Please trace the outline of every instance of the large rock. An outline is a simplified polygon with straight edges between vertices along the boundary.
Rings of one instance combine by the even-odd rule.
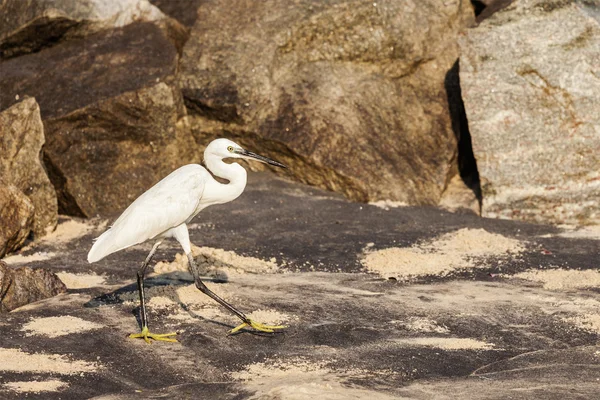
[[[67,41],[35,53],[8,60],[0,64],[0,109],[11,105],[17,96],[34,96],[39,103],[46,133],[45,162],[51,179],[57,191],[60,211],[71,215],[90,216],[121,210],[146,189],[177,167],[194,159],[196,147],[185,121],[185,108],[178,90],[174,86],[174,76],[177,66],[177,51],[163,31],[152,23],[134,23],[123,28],[101,32],[81,39]]]
[[[283,0],[257,2],[212,0],[202,3],[197,22],[185,47],[181,65],[181,84],[186,104],[195,114],[193,128],[197,142],[204,142],[216,136],[225,135],[236,138],[243,144],[271,155],[290,165],[289,171],[297,180],[341,192],[353,199],[364,200],[392,199],[412,204],[437,204],[448,182],[456,172],[456,140],[452,131],[443,79],[457,58],[456,36],[472,17],[471,3],[457,0],[445,2],[443,6],[433,0],[414,3],[391,1],[341,1],[325,2],[306,0],[291,3]]]
[[[122,27],[134,22],[151,21],[161,25],[167,29],[173,31],[175,38],[183,28],[146,0],[5,0],[0,3],[0,60],[37,51],[43,48],[48,47],[68,38],[83,36],[106,29]]]
[[[7,183],[0,180],[0,257],[2,257],[7,253],[15,250],[22,246],[22,245],[27,238],[33,226],[34,206],[27,196],[20,191],[16,186]]]
[[[600,84],[598,68],[600,64],[600,3],[591,2],[522,0],[493,15],[461,39],[460,77],[474,151],[482,181],[483,199],[483,216],[513,218],[558,223],[600,223],[600,113]]]
[[[45,140],[39,107],[34,98],[28,98],[0,113],[0,174],[7,181],[14,185],[27,195],[32,202],[35,209],[35,213],[33,229],[36,236],[43,236],[48,230],[53,230],[57,223],[57,202],[56,193],[41,162],[41,150]]]
[[[66,292],[67,289],[63,282],[57,277],[55,273],[45,269],[34,269],[27,267],[22,267],[14,269],[9,267],[6,263],[0,261],[0,313],[7,312],[27,304],[54,296]]]

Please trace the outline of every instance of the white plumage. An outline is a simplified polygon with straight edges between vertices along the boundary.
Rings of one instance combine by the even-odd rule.
[[[143,338],[148,342],[150,338],[158,340],[175,341],[169,337],[175,334],[152,335],[148,330],[145,306],[143,281],[146,269],[155,251],[164,238],[173,237],[180,243],[188,258],[190,270],[194,276],[197,288],[228,309],[242,320],[244,323],[231,331],[235,332],[247,325],[262,331],[271,332],[279,327],[267,326],[250,320],[242,313],[209,290],[202,282],[192,256],[187,225],[201,210],[211,205],[229,202],[240,196],[246,186],[247,178],[246,170],[237,163],[224,163],[223,158],[240,158],[254,160],[285,168],[283,164],[245,150],[235,143],[227,139],[216,139],[209,144],[203,154],[207,168],[215,175],[228,181],[224,184],[219,182],[201,165],[193,164],[184,166],[174,171],[136,199],[122,214],[107,231],[97,238],[88,254],[88,262],[93,263],[113,253],[153,239],[154,245],[148,256],[138,271],[138,288],[140,293],[142,333],[129,336]]]

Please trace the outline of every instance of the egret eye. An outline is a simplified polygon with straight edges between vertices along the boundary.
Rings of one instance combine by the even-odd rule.
[[[227,149],[229,152],[233,152],[234,148],[232,146],[228,146]]]

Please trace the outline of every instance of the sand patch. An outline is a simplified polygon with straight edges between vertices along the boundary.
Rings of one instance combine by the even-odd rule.
[[[396,201],[388,200],[378,200],[380,201],[369,202],[368,204],[385,210],[389,210],[392,208],[404,207],[408,206],[408,203]]]
[[[422,337],[420,338],[413,338],[397,339],[392,342],[407,346],[428,347],[432,347],[447,350],[481,350],[492,349],[495,345],[469,338],[449,338],[427,337]]]
[[[5,257],[3,260],[10,265],[14,265],[25,264],[37,261],[43,261],[48,260],[55,257],[57,255],[52,252],[36,252],[36,253],[29,255],[16,254]]]
[[[600,314],[582,314],[575,317],[569,318],[565,321],[572,323],[579,328],[596,334],[600,334]]]
[[[361,262],[369,271],[377,273],[386,278],[393,277],[402,280],[420,276],[432,275],[445,276],[457,270],[486,267],[485,259],[493,257],[501,260],[520,254],[525,248],[522,242],[496,234],[490,233],[482,229],[464,229],[445,234],[436,239],[406,248],[391,248],[374,251],[366,248]]]
[[[66,388],[70,385],[68,383],[58,380],[54,380],[38,381],[32,380],[34,381],[30,381],[8,382],[3,385],[5,388],[15,392],[22,393],[32,393],[49,392],[53,392],[61,390]]]
[[[154,309],[167,309],[172,307],[177,306],[177,303],[170,299],[170,298],[162,296],[152,296],[147,302],[147,306]]]
[[[241,256],[232,251],[228,251],[209,247],[202,247],[192,246],[192,253],[198,266],[201,271],[208,271],[216,269],[238,274],[251,273],[257,274],[274,273],[278,271],[278,266],[274,257],[267,261],[252,257]],[[173,262],[158,262],[153,269],[156,274],[176,273],[184,273],[189,279],[191,276],[188,272],[188,259],[183,253],[177,253]]]
[[[431,319],[418,317],[410,317],[408,321],[406,322],[393,321],[394,323],[398,323],[407,329],[414,332],[429,333],[433,333],[446,334],[450,332],[446,326],[440,325]]]
[[[50,317],[33,319],[26,324],[24,324],[21,330],[27,332],[26,336],[33,336],[40,335],[52,338],[66,335],[74,333],[79,333],[101,328],[104,326],[102,325],[71,316],[61,316],[57,317]]]
[[[52,242],[62,244],[72,241],[85,235],[97,227],[92,223],[87,221],[85,222],[70,219],[57,225],[57,228],[51,233],[43,237],[41,240],[45,242]],[[104,224],[105,227],[106,222]],[[102,228],[101,224],[100,228]]]
[[[196,288],[195,283],[177,288],[176,291],[178,297],[181,303],[190,306],[214,306],[216,302]],[[205,285],[218,296],[228,302],[232,302],[234,298],[226,286],[226,285],[209,282],[205,282]]]
[[[69,360],[65,355],[51,354],[35,354],[23,352],[19,349],[14,349],[0,348],[0,371],[13,372],[24,372],[47,373],[63,374],[68,375],[95,371],[99,368],[97,364],[78,360]]]
[[[274,310],[265,310],[259,309],[247,314],[247,317],[253,320],[264,324],[271,325],[279,325],[291,321],[292,319],[296,319],[284,313]]]
[[[568,229],[565,231],[560,233],[556,236],[568,238],[587,239],[600,240],[600,225],[592,225],[594,226],[578,227],[580,228],[561,226]]]
[[[96,287],[104,285],[106,278],[102,276],[94,274],[77,274],[65,272],[56,273],[60,280],[65,284],[68,289],[82,289]]]
[[[527,280],[535,282],[543,283],[544,289],[553,290],[557,290],[580,289],[585,288],[600,287],[600,272],[595,270],[575,270],[553,269],[551,270],[530,270],[506,277],[511,278],[515,278]]]
[[[237,380],[243,381],[245,386],[256,393],[250,399],[274,399],[307,400],[319,399],[332,400],[341,400],[350,399],[355,400],[367,398],[374,400],[386,400],[397,399],[397,397],[379,392],[367,390],[347,382],[347,378],[353,376],[365,376],[365,371],[345,371],[339,374],[326,367],[322,363],[310,362],[304,359],[297,359],[285,362],[268,360],[263,363],[251,364],[241,371],[232,373],[232,377]]]

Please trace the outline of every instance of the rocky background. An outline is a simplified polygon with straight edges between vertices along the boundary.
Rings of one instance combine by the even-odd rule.
[[[269,173],[254,182],[264,188],[242,204],[257,218],[231,225],[219,219],[198,227],[195,242],[247,254],[258,252],[261,259],[277,258],[280,271],[309,274],[289,283],[290,293],[307,284],[323,285],[317,272],[353,274],[329,291],[353,294],[345,280],[360,280],[360,290],[378,292],[381,288],[367,287],[376,274],[363,263],[370,251],[417,246],[427,253],[427,243],[448,230],[442,226],[450,218],[455,228],[482,229],[515,238],[522,230],[530,246],[517,264],[480,261],[479,273],[428,271],[422,280],[378,272],[377,279],[394,280],[398,286],[384,290],[389,293],[454,279],[482,281],[501,273],[533,273],[531,268],[563,268],[594,273],[599,249],[595,227],[600,220],[600,1],[554,0],[290,1],[194,0],[0,0],[0,257],[8,256],[0,266],[0,313],[58,294],[70,304],[69,315],[84,318],[80,305],[113,289],[118,292],[105,306],[123,302],[135,288],[126,286],[143,254],[115,256],[90,267],[84,259],[93,237],[139,195],[178,166],[201,161],[205,145],[216,137],[226,137],[289,166],[288,170],[273,170],[251,163],[245,167]],[[449,357],[443,363],[466,363],[461,376],[524,352],[543,350],[515,339],[493,354]],[[100,390],[74,390],[82,382],[65,381],[54,389],[64,398],[105,395],[143,386],[144,379],[129,377],[131,386],[106,375]],[[398,389],[413,379],[454,376],[451,368],[411,376],[396,371],[368,387],[370,396],[399,395]],[[590,360],[598,333],[578,325],[581,340],[565,340],[563,330],[548,330],[540,334],[557,350],[585,344]],[[296,344],[295,356],[307,357],[321,345],[336,346],[310,329],[293,333],[311,337]],[[61,272],[103,275],[111,284],[73,285],[54,275]],[[243,398],[262,395],[251,388],[226,385],[209,389],[226,399],[232,391]],[[61,228],[88,219],[90,228],[71,240],[59,240]],[[0,374],[0,396],[19,396],[13,384],[19,371]],[[291,198],[288,213],[269,221],[285,200],[261,211],[281,189]],[[192,374],[181,380],[166,378],[152,390],[209,379]],[[221,382],[233,367],[224,358],[209,378]],[[490,335],[492,328],[449,330],[465,337]],[[364,341],[336,332],[340,345],[352,349]],[[196,359],[179,360],[172,376],[184,375],[184,363],[211,363],[200,356]],[[248,212],[240,205],[220,206],[223,218]],[[495,314],[494,318],[513,321],[500,329],[522,329],[515,316]],[[584,285],[575,295],[595,302],[597,292]],[[0,324],[0,331],[14,340],[17,322]],[[43,315],[56,317],[62,308],[44,302]],[[542,251],[563,257],[552,263],[537,259]],[[0,351],[28,344],[17,338],[13,345],[2,341]],[[164,250],[161,261],[172,261],[176,250]],[[402,395],[430,399],[422,389]],[[247,352],[238,372],[255,360]],[[165,278],[155,285],[174,286],[179,281]],[[406,253],[388,256],[398,266]],[[420,217],[406,229],[401,226],[417,213]],[[301,216],[329,209],[317,219]],[[228,240],[226,233],[243,230],[241,235]],[[452,326],[461,323],[452,316],[445,316]],[[379,339],[395,340],[387,330]],[[544,234],[557,238],[539,244]],[[127,270],[115,269],[114,263],[128,265]],[[484,308],[471,311],[484,319]],[[356,303],[351,310],[369,313]],[[108,314],[94,322],[106,325]],[[70,302],[75,294],[88,300]],[[353,363],[352,368],[377,368]],[[340,364],[325,370],[339,372]],[[470,242],[461,250],[469,255]],[[165,354],[154,355],[163,364]]]

